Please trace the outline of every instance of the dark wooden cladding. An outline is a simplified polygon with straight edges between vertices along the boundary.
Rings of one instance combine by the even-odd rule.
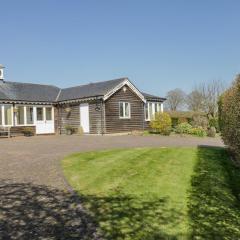
[[[129,132],[133,131],[135,130],[140,131],[144,129],[144,112],[143,101],[128,87],[126,87],[126,91],[125,92],[122,88],[110,97],[105,103],[106,133]],[[131,118],[129,119],[120,119],[119,116],[119,102],[129,102],[131,107]]]
[[[73,104],[71,105],[61,105],[58,110],[58,120],[60,127],[59,126],[60,133],[65,133],[65,126],[68,125],[74,128],[78,129],[80,126],[80,111],[79,104]],[[67,109],[71,109],[70,110],[68,113]]]
[[[104,130],[103,126],[104,127],[103,117],[102,110],[102,104],[101,102],[95,103],[97,102],[92,102],[90,103],[89,104],[89,115],[90,129],[90,133],[93,134],[102,134],[102,131]]]
[[[73,127],[74,128],[78,129],[80,126],[80,117],[81,119],[80,112],[80,103],[76,103],[78,104],[65,105],[59,106],[59,108],[55,110],[55,116],[56,116],[58,120],[57,121],[55,120],[56,127],[57,126],[61,126],[57,128],[61,131],[57,131],[63,134],[65,133],[65,126],[68,125]],[[102,109],[102,105],[100,101],[98,104],[94,101],[88,103],[89,105],[89,117],[90,133],[93,134],[101,134],[104,124],[102,121],[103,120]],[[69,112],[65,111],[68,107],[72,110]]]

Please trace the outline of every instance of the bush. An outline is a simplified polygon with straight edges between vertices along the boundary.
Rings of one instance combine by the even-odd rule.
[[[203,137],[207,136],[207,134],[205,130],[201,127],[194,127],[196,128],[192,128],[189,133],[189,134],[198,136],[199,137]]]
[[[215,128],[216,132],[219,132],[220,131],[219,126],[219,122],[218,118],[213,118],[209,119],[209,124],[210,128],[213,127]]]
[[[34,134],[34,130],[33,129],[29,127],[25,127],[22,131],[22,132],[24,135],[25,136],[33,136]]]
[[[225,144],[229,146],[229,147],[239,160],[240,160],[240,75],[238,75],[231,88],[226,91],[221,98],[219,102],[219,110],[220,124],[222,136]]]
[[[171,131],[171,119],[169,115],[170,114],[164,113],[159,112],[155,114],[155,119],[150,122],[150,125],[154,132],[164,135],[170,135]]]
[[[176,128],[175,127],[175,132],[181,134],[189,134],[192,128],[192,127],[189,123],[185,122],[186,123],[182,123],[178,124]]]
[[[216,135],[216,128],[214,127],[210,127],[212,128],[208,129],[207,134],[207,136],[211,137],[215,137]]]
[[[192,126],[196,128],[201,127],[206,130],[208,129],[209,125],[209,121],[207,117],[199,115],[194,115],[196,116],[193,116]]]

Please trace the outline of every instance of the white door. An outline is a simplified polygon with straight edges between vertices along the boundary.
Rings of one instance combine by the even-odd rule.
[[[36,112],[35,116],[36,122],[36,134],[49,134],[54,133],[54,112],[53,107],[36,107]]]
[[[84,134],[85,133],[89,133],[90,129],[89,131],[89,104],[87,103],[83,103],[85,104],[80,104],[80,124],[83,129]]]

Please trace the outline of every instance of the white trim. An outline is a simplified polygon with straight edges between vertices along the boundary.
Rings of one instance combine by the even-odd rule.
[[[152,119],[150,115],[150,103],[152,107],[152,116],[154,116],[156,112],[155,110],[155,106],[157,103],[157,112],[163,112],[163,103],[151,101],[149,101],[145,104],[147,104],[148,114],[148,118],[146,118],[146,109],[144,105],[145,120],[146,121],[151,121]]]
[[[103,100],[105,101],[109,98],[120,89],[124,86],[126,85],[142,100],[145,104],[146,100],[145,98],[142,94],[128,79],[125,79],[123,82],[118,85],[113,89],[106,94],[104,95]]]
[[[120,101],[119,104],[119,119],[131,119],[131,106],[130,102],[126,102]],[[126,116],[126,104],[130,105],[129,106],[129,116]],[[120,112],[121,104],[123,104],[123,116],[120,116]]]

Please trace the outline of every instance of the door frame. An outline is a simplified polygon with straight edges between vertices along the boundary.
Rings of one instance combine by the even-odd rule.
[[[90,118],[89,107],[89,103],[81,103],[79,106],[80,122],[80,127],[82,127],[84,133],[90,133]],[[81,107],[87,107],[87,115],[85,119],[86,121],[87,119],[87,124],[86,129],[87,127],[86,131],[85,128],[82,124],[82,118],[83,120],[81,112]]]

